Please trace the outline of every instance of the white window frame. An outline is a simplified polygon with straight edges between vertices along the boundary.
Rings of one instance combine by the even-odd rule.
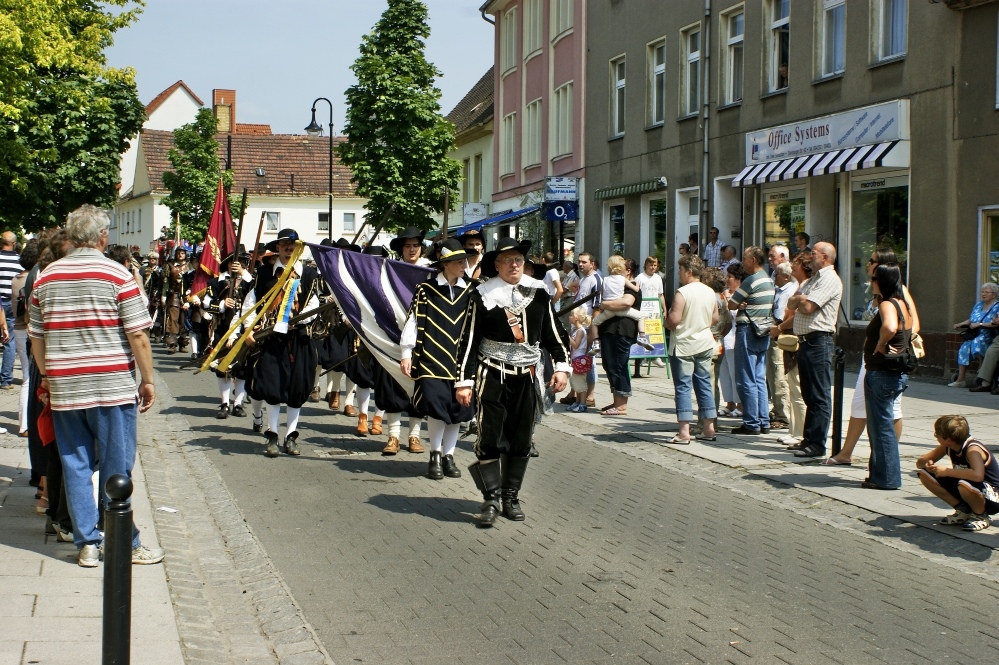
[[[873,58],[874,62],[889,61],[905,58],[907,51],[908,25],[908,0],[872,0],[871,8],[872,12],[871,20],[872,32]],[[894,48],[888,52],[889,45],[886,38],[886,31],[891,29],[890,14],[900,5],[904,14],[902,23],[901,48]]]
[[[141,207],[138,211],[136,227],[135,228],[135,232],[141,232],[141,214],[142,210]]]
[[[543,0],[525,0],[523,5],[524,11],[523,43],[524,51],[523,55],[525,60],[534,54],[541,51],[543,43]]]
[[[787,0],[788,14],[783,17],[776,17],[777,10],[781,7],[784,0],[767,0],[765,7],[766,11],[766,52],[768,61],[766,69],[767,77],[767,93],[773,93],[785,91],[789,86],[789,76],[784,86],[780,86],[779,82],[780,52],[780,33],[786,29],[789,35],[790,25],[791,1]],[[790,70],[789,62],[786,64]]]
[[[554,42],[565,33],[569,31],[573,28],[573,8],[574,0],[551,0],[551,40]]]
[[[647,88],[648,92],[647,97],[648,101],[647,112],[647,127],[662,126],[665,121],[666,99],[666,39],[664,37],[647,45]],[[657,62],[657,53],[661,53],[661,62]]]
[[[699,22],[683,28],[680,33],[681,55],[681,66],[683,73],[680,79],[681,84],[680,97],[680,117],[686,117],[695,115],[700,111],[701,97],[701,83],[703,79],[702,62],[701,54],[703,45],[701,27],[701,23]],[[691,69],[696,63],[697,77],[693,108],[691,108],[690,90],[693,86],[691,80]],[[691,50],[691,39],[695,33],[697,37],[697,52]]]
[[[820,48],[818,55],[819,70],[821,78],[826,78],[839,75],[845,71],[846,49],[846,30],[847,24],[846,9],[846,0],[817,0],[820,4],[819,19]],[[838,50],[842,59],[840,63],[831,62],[831,48]],[[840,11],[840,21],[835,21],[835,14]]]
[[[516,7],[512,7],[503,13],[501,20],[501,72],[504,74],[516,68],[518,63],[517,50],[517,33],[518,31]]]
[[[542,99],[538,98],[525,106],[524,114],[522,143],[523,147],[522,166],[525,169],[541,165],[542,117]]]
[[[317,214],[317,231],[329,231],[329,226],[330,222],[329,217],[329,211],[319,211]],[[325,218],[325,224],[324,221],[324,216]]]
[[[480,152],[473,157],[473,183],[471,191],[475,198],[474,202],[479,203],[483,202],[482,181],[483,183],[483,157]]]
[[[743,100],[744,90],[745,52],[744,48],[745,38],[745,17],[744,6],[740,5],[722,15],[725,39],[722,60],[722,98],[724,106],[739,103]],[[736,17],[741,17],[742,31],[733,37],[732,30]],[[740,53],[738,67],[736,63],[736,53]],[[734,87],[734,83],[738,80],[738,91]]]
[[[280,221],[281,213],[274,211],[265,211],[265,230],[276,232],[280,229]]]
[[[352,232],[356,231],[356,213],[352,212],[344,212],[343,215],[343,220],[342,225],[343,231],[347,232],[348,231]],[[348,225],[348,215],[350,220]]]
[[[573,82],[569,81],[554,90],[551,97],[550,122],[550,151],[552,161],[573,153]]]
[[[516,111],[503,117],[501,130],[500,177],[511,175],[516,171]]]
[[[623,136],[625,131],[627,60],[625,55],[621,55],[609,61],[610,87],[610,138],[617,138]]]

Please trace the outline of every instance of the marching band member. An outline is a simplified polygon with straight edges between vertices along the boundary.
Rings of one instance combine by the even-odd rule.
[[[238,311],[239,304],[243,302],[252,285],[253,277],[247,270],[248,258],[244,251],[227,256],[220,264],[221,275],[208,285],[205,296],[202,300],[202,306],[205,311],[204,317],[209,321],[212,346],[222,343]],[[216,418],[221,419],[227,418],[230,412],[230,395],[233,395],[232,415],[240,417],[245,416],[243,404],[246,394],[243,367],[236,367],[227,372],[216,369],[221,405]]]

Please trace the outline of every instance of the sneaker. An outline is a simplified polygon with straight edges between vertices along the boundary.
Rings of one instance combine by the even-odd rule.
[[[52,526],[56,537],[59,542],[65,542],[69,543],[74,542],[74,538],[72,530],[63,529],[58,523],[53,523]]]
[[[664,362],[662,358],[656,358],[653,362],[654,365],[658,368],[664,368],[666,367],[666,363]]]
[[[590,348],[587,353],[590,356],[595,356],[600,353],[600,344],[599,340],[595,340],[592,344]]]
[[[972,514],[963,525],[963,529],[966,531],[980,531],[988,528],[991,524],[990,517],[986,514]]]
[[[779,443],[787,445],[792,445],[800,443],[801,439],[799,437],[789,436],[784,436],[779,439]]]
[[[973,517],[973,513],[969,510],[966,512],[959,507],[953,514],[945,516],[940,520],[940,524],[945,525],[964,525],[969,519]],[[966,508],[968,506],[961,506]]]
[[[644,333],[638,335],[637,340],[637,344],[646,350],[651,351],[655,348],[650,342],[648,336]]]
[[[948,384],[947,383],[948,387],[961,388],[967,387],[966,386],[966,381],[961,381],[955,380]]]
[[[156,564],[162,562],[165,556],[164,550],[157,548],[153,549],[140,545],[132,550],[132,555],[131,560],[134,565],[143,565]]]
[[[99,566],[100,556],[100,551],[98,546],[89,544],[84,546],[79,550],[78,561],[78,565],[82,567],[93,568]]]

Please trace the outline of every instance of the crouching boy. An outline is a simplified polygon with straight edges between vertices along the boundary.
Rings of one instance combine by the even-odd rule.
[[[999,512],[999,464],[992,453],[979,441],[971,437],[967,420],[961,415],[947,415],[937,419],[933,428],[938,446],[916,460],[917,476],[927,489],[955,509],[954,513],[943,518],[940,523],[951,525],[961,524],[966,531],[979,531],[987,528],[992,524],[989,516]],[[951,467],[942,467],[935,463],[949,454]]]

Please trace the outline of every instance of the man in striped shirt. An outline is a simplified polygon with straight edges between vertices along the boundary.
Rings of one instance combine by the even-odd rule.
[[[84,567],[97,567],[103,540],[97,526],[99,514],[93,493],[92,474],[99,463],[102,494],[106,480],[116,473],[130,476],[136,456],[136,415],[149,409],[155,398],[151,352],[146,330],[152,325],[139,287],[128,269],[102,255],[108,243],[109,218],[103,210],[86,204],[69,215],[65,228],[74,247],[65,257],[48,265],[35,282],[31,297],[29,335],[32,340],[32,350],[41,378],[41,388],[48,390],[76,544],[80,549],[78,564]],[[137,529],[133,526],[132,563],[157,563],[163,560],[163,552],[141,546]],[[137,397],[134,369],[137,365],[142,375]]]
[[[10,231],[4,231],[0,236],[0,301],[3,307],[4,314],[11,330],[13,329],[14,314],[13,299],[17,294],[12,294],[11,287],[12,279],[23,271],[19,255],[15,250],[17,240],[15,234]],[[2,365],[0,363],[0,389],[9,390],[13,388],[13,367],[16,354],[15,339],[12,334],[3,345]]]
[[[766,357],[770,342],[769,329],[773,322],[772,310],[775,288],[765,269],[766,255],[760,247],[750,246],[743,253],[743,267],[747,275],[736,292],[729,300],[729,309],[738,310],[736,317],[736,382],[739,395],[744,406],[741,426],[732,430],[733,434],[757,435],[770,433],[768,392],[766,380]],[[756,328],[767,330],[762,337],[756,334]]]

